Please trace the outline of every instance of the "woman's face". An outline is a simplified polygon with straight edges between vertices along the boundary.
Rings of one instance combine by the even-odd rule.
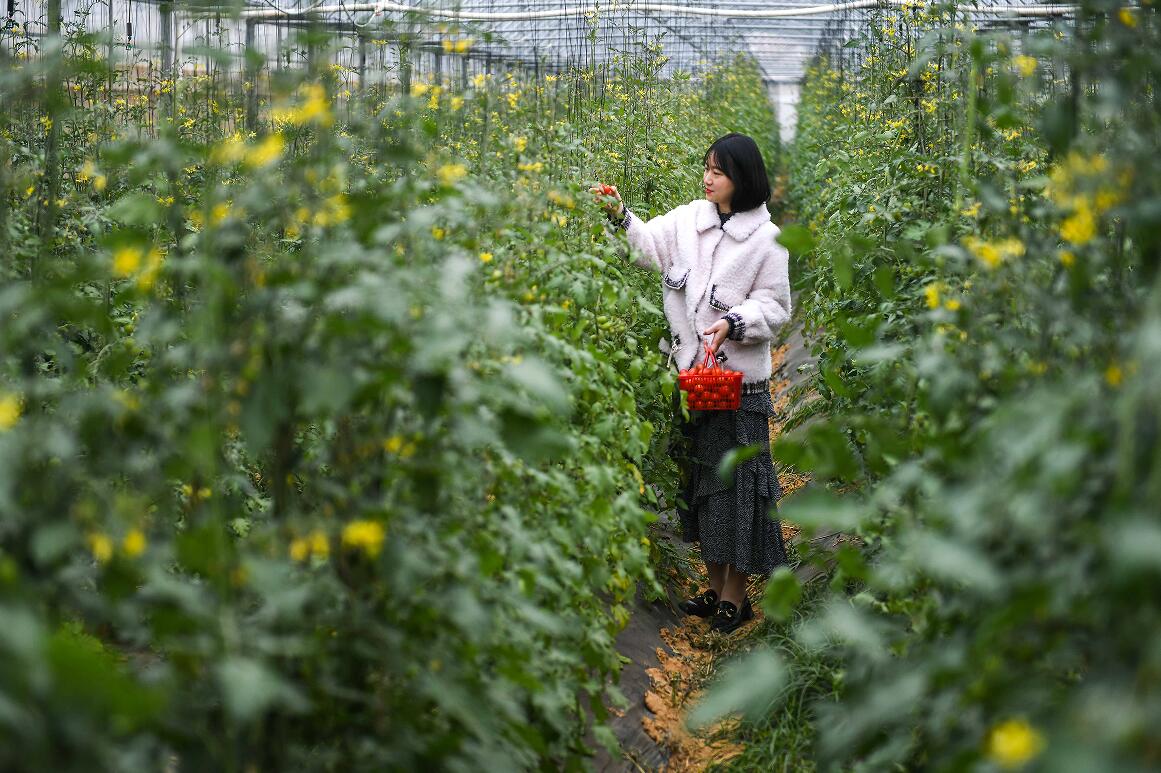
[[[724,211],[729,209],[734,191],[734,184],[724,173],[718,165],[716,155],[711,153],[706,162],[703,177],[703,183],[706,198],[718,205]]]

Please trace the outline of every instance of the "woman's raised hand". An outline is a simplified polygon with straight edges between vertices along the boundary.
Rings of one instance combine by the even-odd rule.
[[[624,205],[616,186],[612,186],[604,184],[597,184],[589,189],[601,205],[609,215],[622,216],[624,209]]]

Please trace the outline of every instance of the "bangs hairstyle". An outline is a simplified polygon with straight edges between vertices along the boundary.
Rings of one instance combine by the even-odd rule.
[[[738,133],[730,133],[716,140],[705,153],[702,164],[708,164],[711,158],[715,159],[718,166],[734,185],[735,189],[730,206],[735,211],[746,211],[765,203],[770,199],[772,193],[763,157],[756,143],[751,137]]]

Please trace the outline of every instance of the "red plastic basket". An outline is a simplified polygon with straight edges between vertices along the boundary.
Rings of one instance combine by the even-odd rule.
[[[702,341],[706,351],[706,356],[701,365],[691,369],[679,371],[678,380],[679,388],[687,393],[687,403],[690,410],[736,410],[740,408],[743,373],[739,371],[725,370],[717,361],[707,342]]]

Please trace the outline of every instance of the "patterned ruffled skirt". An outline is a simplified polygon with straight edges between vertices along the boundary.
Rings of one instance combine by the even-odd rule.
[[[690,421],[685,422],[675,399],[675,432],[671,452],[681,472],[677,509],[684,542],[699,542],[703,561],[732,565],[743,573],[764,575],[788,561],[776,510],[781,491],[770,453],[768,419],[774,414],[769,388],[766,384],[746,384],[740,408],[735,411],[690,411]],[[717,473],[721,458],[731,449],[755,444],[762,446],[759,453],[736,466],[733,482],[722,482]]]

